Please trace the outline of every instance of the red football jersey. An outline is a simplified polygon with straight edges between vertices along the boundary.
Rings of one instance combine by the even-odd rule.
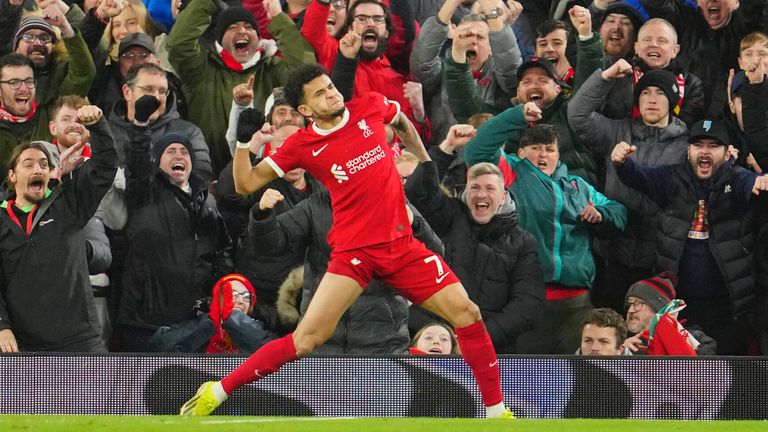
[[[380,94],[372,92],[348,103],[341,122],[331,130],[322,130],[313,122],[305,129],[292,134],[274,155],[268,157],[264,160],[282,177],[286,172],[299,167],[303,168],[322,183],[330,192],[333,214],[333,225],[328,236],[328,242],[334,251],[343,251],[391,241],[412,233],[405,208],[405,199],[402,184],[394,163],[392,152],[386,141],[384,125],[393,121],[400,111],[398,102],[388,100]]]

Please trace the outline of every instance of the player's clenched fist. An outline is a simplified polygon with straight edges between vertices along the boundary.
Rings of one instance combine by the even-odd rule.
[[[611,159],[614,164],[620,165],[624,163],[629,156],[637,150],[636,146],[631,146],[625,142],[622,141],[616,145],[611,155]]]
[[[273,189],[267,189],[262,196],[259,205],[260,210],[270,210],[274,208],[278,203],[284,200],[284,196],[278,191]]]

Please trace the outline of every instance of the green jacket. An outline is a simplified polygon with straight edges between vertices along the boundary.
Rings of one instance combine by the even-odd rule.
[[[212,22],[212,17],[218,10],[213,0],[192,0],[179,15],[175,24],[167,39],[167,48],[171,63],[184,83],[188,104],[188,118],[202,130],[210,150],[215,174],[219,172],[232,157],[225,137],[232,100],[232,90],[236,85],[247,82],[250,75],[255,76],[254,95],[254,107],[263,110],[264,103],[274,88],[284,84],[290,69],[300,65],[315,62],[314,52],[308,43],[301,35],[292,20],[284,13],[274,16],[268,29],[276,38],[283,57],[265,56],[253,66],[241,71],[235,71],[226,66],[217,52],[204,48],[198,40]]]
[[[566,163],[560,162],[550,178],[532,164],[513,155],[503,153],[500,148],[510,134],[518,135],[528,126],[522,115],[522,106],[516,106],[492,118],[479,129],[476,137],[463,149],[468,166],[481,162],[489,162],[497,164],[506,164],[514,171],[516,178],[509,188],[517,200],[521,226],[537,239],[539,256],[546,283],[555,283],[571,287],[592,287],[595,275],[595,266],[591,251],[591,236],[611,236],[624,229],[626,222],[626,210],[623,205],[606,197],[581,178],[569,174]],[[590,224],[580,220],[580,214],[590,203],[602,214],[603,220],[600,224]]]
[[[35,97],[37,102],[36,115],[25,123],[11,123],[0,120],[0,172],[5,176],[8,160],[14,148],[20,143],[35,140],[51,141],[53,137],[50,133],[48,125],[51,118],[51,109],[59,95],[69,95],[74,94],[86,97],[95,76],[95,67],[87,47],[78,30],[73,38],[63,39],[70,60],[52,63],[51,69],[45,72],[36,71],[36,80]]]

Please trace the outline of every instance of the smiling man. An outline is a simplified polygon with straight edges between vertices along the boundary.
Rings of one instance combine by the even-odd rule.
[[[660,210],[656,233],[656,256],[655,271],[670,270],[678,273],[677,297],[686,302],[688,323],[697,324],[718,343],[718,354],[745,354],[749,339],[750,316],[753,311],[756,296],[751,248],[754,246],[754,214],[757,201],[754,197],[765,193],[768,189],[768,176],[760,176],[735,165],[728,150],[729,136],[724,124],[713,120],[702,120],[693,126],[688,141],[687,160],[674,165],[641,166],[629,157],[639,148],[622,141],[614,147],[611,157],[619,178],[626,185],[641,192],[656,204]]]
[[[231,272],[232,264],[229,259],[230,241],[223,221],[213,201],[209,199],[206,183],[195,173],[196,155],[188,136],[178,133],[168,133],[153,143],[148,128],[135,118],[128,135],[133,143],[127,157],[127,177],[126,198],[129,210],[129,219],[126,227],[127,239],[127,254],[118,322],[122,327],[123,351],[147,352],[149,339],[158,328],[187,321],[195,317],[193,306],[196,300],[210,295],[211,287],[221,274]],[[155,105],[160,103],[154,96],[144,95],[137,105],[142,106],[154,99]],[[147,110],[136,116],[143,118],[150,114]]]
[[[232,90],[236,85],[247,82],[250,76],[254,77],[253,101],[255,107],[262,107],[274,88],[284,84],[289,70],[305,63],[312,63],[315,59],[312,49],[286,13],[280,12],[271,17],[269,31],[275,38],[282,56],[275,56],[271,50],[262,49],[255,19],[250,12],[238,6],[219,11],[215,0],[190,0],[185,5],[167,39],[167,48],[170,60],[186,88],[189,120],[199,127],[205,133],[205,141],[209,148],[214,172],[219,173],[231,158],[230,150],[226,140],[226,132],[232,100]],[[213,17],[217,13],[214,49],[209,51],[200,44],[199,39],[210,25]]]
[[[555,126],[548,124],[530,124],[541,121],[542,110],[536,102],[530,101],[506,111],[487,121],[477,132],[477,136],[467,144],[464,154],[468,165],[487,161],[497,164],[504,170],[511,170],[514,180],[509,188],[516,198],[521,228],[531,233],[537,242],[538,257],[543,271],[546,292],[545,319],[540,326],[518,338],[519,353],[570,354],[580,341],[580,325],[583,319],[592,309],[588,294],[594,282],[596,270],[591,251],[592,235],[616,235],[626,224],[626,210],[621,204],[604,196],[582,178],[572,174],[566,164],[560,160],[559,132]],[[501,148],[508,136],[520,136],[517,154],[504,153]],[[546,94],[545,90],[527,89],[527,96]]]

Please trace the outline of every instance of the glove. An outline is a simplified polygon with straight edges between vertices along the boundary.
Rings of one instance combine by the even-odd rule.
[[[237,123],[236,138],[238,142],[245,143],[250,142],[253,135],[261,129],[265,121],[264,115],[258,110],[251,108],[249,108],[241,112]]]
[[[136,100],[135,104],[134,123],[140,126],[147,126],[150,117],[160,106],[160,101],[155,97],[151,95],[145,95]]]

